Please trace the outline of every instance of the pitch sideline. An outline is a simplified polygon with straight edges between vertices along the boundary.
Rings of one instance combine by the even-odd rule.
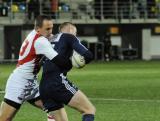
[[[128,102],[155,102],[160,103],[160,100],[148,99],[126,99],[118,98],[120,99],[116,98],[94,98],[90,97],[89,99],[95,101],[115,101]],[[4,91],[0,91],[0,94],[4,94],[6,92]]]
[[[118,98],[120,99],[116,98],[118,99],[114,98],[89,98],[90,100],[97,101],[115,101],[128,102],[156,102],[160,103],[160,100],[148,99],[126,99]]]

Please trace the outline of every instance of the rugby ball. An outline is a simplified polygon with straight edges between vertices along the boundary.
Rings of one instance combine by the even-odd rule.
[[[80,55],[80,54],[75,51],[73,51],[73,54],[71,58],[72,62],[72,66],[77,68],[81,68],[85,66],[85,61],[84,57]]]

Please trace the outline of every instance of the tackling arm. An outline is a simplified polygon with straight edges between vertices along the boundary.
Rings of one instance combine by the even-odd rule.
[[[57,53],[52,47],[52,46],[46,38],[42,37],[40,38],[35,42],[35,46],[36,54],[41,54],[47,57],[52,62],[56,64],[60,67],[67,69],[68,69],[71,64],[70,60],[66,59],[64,59],[66,58],[62,56]]]

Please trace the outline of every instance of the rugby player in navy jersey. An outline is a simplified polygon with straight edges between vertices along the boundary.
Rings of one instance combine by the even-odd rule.
[[[66,115],[63,115],[62,110],[65,112],[64,107],[64,105],[67,105],[79,111],[82,115],[82,121],[94,121],[95,109],[93,105],[84,93],[80,90],[71,82],[67,79],[67,73],[72,67],[72,65],[70,65],[70,69],[66,69],[59,66],[53,63],[51,63],[49,59],[45,59],[43,66],[43,70],[42,77],[40,84],[40,93],[43,104],[45,109],[49,114],[50,115],[54,115],[56,121],[60,121],[63,117],[63,121],[68,121],[66,113],[63,113]],[[93,56],[91,52],[85,47],[80,43],[79,39],[75,36],[77,31],[75,26],[72,23],[66,22],[59,26],[60,33],[54,36],[51,41],[50,41],[53,47],[58,53],[62,55],[69,60],[72,54],[73,50],[77,51],[77,52],[83,56],[84,56],[86,64],[88,64],[93,58]],[[60,111],[61,109],[61,113],[59,113]]]

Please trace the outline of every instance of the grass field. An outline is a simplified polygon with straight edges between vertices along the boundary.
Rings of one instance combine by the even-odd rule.
[[[74,69],[69,73],[69,77],[82,91],[86,93],[93,103],[97,109],[95,121],[160,121],[160,62],[158,61],[118,61],[114,62],[98,63],[93,63],[89,65],[82,69]],[[46,121],[46,114],[38,109],[31,106],[27,103],[25,103],[17,115],[14,121]],[[4,91],[6,81],[9,75],[12,71],[16,65],[4,65],[0,64],[0,89]],[[66,107],[67,113],[68,113],[69,121],[81,121],[81,115],[73,109]],[[3,95],[0,93],[0,102],[2,99]]]

